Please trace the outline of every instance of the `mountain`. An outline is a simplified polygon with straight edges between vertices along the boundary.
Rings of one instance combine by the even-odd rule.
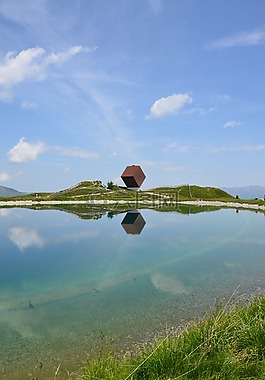
[[[251,199],[260,198],[264,199],[265,192],[265,188],[264,186],[252,185],[254,186],[236,187],[230,187],[232,188],[226,187],[221,188],[233,196],[234,196],[238,195],[240,199]]]
[[[5,197],[10,197],[19,196],[24,194],[26,193],[20,192],[12,188],[10,188],[3,186],[0,185],[0,196]]]

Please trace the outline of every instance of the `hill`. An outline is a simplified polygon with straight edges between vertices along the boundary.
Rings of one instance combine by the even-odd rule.
[[[194,185],[187,185],[172,187],[160,187],[144,190],[135,191],[122,187],[115,186],[114,190],[104,186],[100,180],[91,180],[89,181],[83,181],[69,188],[57,192],[49,193],[35,193],[22,196],[15,198],[22,200],[55,201],[89,201],[90,203],[94,201],[106,201],[106,204],[111,202],[115,203],[119,201],[124,202],[145,202],[151,204],[169,205],[179,201],[190,200],[194,201],[201,200],[217,200],[230,201],[234,199],[234,197],[223,190],[212,187],[202,187]]]
[[[18,196],[26,194],[22,192],[20,192],[12,188],[9,188],[4,186],[0,186],[0,196],[5,197],[11,197]]]
[[[178,200],[223,200],[228,201],[234,199],[232,195],[221,189],[213,187],[202,187],[195,185],[181,185],[183,186],[169,187],[160,187],[149,190],[158,194],[165,195],[171,195],[171,197],[174,193]]]

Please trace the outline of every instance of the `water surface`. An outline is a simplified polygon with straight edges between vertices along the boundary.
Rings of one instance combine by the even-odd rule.
[[[140,214],[128,215],[124,213],[93,219],[82,219],[70,214],[55,210],[0,209],[0,237],[1,241],[0,264],[0,378],[4,380],[53,378],[56,368],[61,364],[61,378],[65,369],[71,370],[101,347],[106,338],[119,350],[129,351],[136,345],[152,339],[161,331],[175,329],[187,321],[198,318],[217,302],[226,301],[236,289],[235,297],[241,294],[260,294],[264,288],[265,260],[265,241],[264,237],[265,221],[263,213],[225,209],[208,212],[193,209],[193,214],[140,210]]]

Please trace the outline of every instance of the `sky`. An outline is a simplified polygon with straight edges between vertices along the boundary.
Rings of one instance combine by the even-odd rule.
[[[60,190],[86,180],[101,180],[105,185],[109,180],[122,185],[120,176],[127,165],[140,165],[147,177],[142,188],[147,189],[156,186],[175,186],[186,184],[221,187],[255,185],[265,185],[263,171],[265,159],[265,0],[259,0],[15,0],[0,0],[0,126],[1,130],[0,185],[27,192]]]

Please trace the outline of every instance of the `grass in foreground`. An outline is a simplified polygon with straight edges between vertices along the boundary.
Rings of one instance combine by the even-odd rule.
[[[190,327],[175,338],[168,336],[163,340],[152,347],[143,351],[137,358],[117,358],[107,351],[97,360],[88,362],[84,370],[84,374],[81,378],[87,380],[97,379],[112,380],[171,380],[175,379],[192,380],[227,379],[231,380],[242,379],[265,379],[265,297],[256,300],[248,307],[239,306],[230,312],[225,308],[219,311],[212,317],[196,325]]]

